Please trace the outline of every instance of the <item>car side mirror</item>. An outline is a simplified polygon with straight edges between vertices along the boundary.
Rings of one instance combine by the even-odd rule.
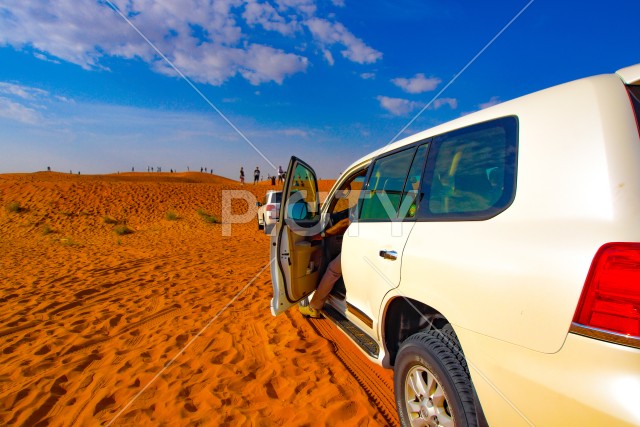
[[[256,206],[259,207],[263,205],[259,202],[256,202]]]

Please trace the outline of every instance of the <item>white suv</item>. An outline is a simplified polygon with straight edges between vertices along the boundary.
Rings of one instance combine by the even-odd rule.
[[[401,424],[456,426],[640,425],[640,64],[610,74],[581,79],[491,107],[422,132],[367,155],[350,166],[339,179],[321,208],[313,168],[293,157],[286,176],[299,178],[285,182],[282,214],[272,238],[273,315],[280,313],[311,295],[328,261],[341,252],[343,279],[336,284],[323,310],[326,319],[336,322],[372,361],[394,370],[396,401]],[[345,235],[318,240],[309,238],[348,215],[352,222]]]
[[[265,234],[270,234],[278,219],[279,215],[282,192],[280,191],[268,190],[264,198],[262,203],[258,202],[256,204],[258,208],[257,213],[258,229],[260,230],[264,229]]]

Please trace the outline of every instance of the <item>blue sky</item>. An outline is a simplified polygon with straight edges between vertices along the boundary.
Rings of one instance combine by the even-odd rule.
[[[446,86],[446,90],[403,132],[405,136],[491,105],[560,83],[640,63],[635,2],[624,0],[615,3],[535,0],[494,1],[416,0],[207,0],[91,0],[23,1],[0,0],[0,172],[28,172],[47,169],[87,173],[109,173],[161,166],[164,171],[209,168],[217,174],[236,179],[240,166],[251,172],[257,165],[265,173],[273,173],[272,166],[286,166],[292,154],[309,161],[321,177],[334,178],[354,160],[386,144]],[[446,85],[468,65],[450,86]],[[487,45],[503,29],[499,37]]]

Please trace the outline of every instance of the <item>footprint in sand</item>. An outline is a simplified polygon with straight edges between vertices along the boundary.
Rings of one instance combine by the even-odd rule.
[[[113,395],[104,398],[99,401],[95,406],[93,414],[94,416],[100,412],[105,410],[115,405],[116,401]]]
[[[198,408],[196,407],[191,399],[187,399],[187,400],[184,406],[185,410],[186,410],[189,412],[196,412]]]
[[[38,350],[33,354],[38,355],[43,355],[48,353],[51,351],[51,347],[48,345],[44,345]]]
[[[110,327],[114,328],[116,326],[119,324],[120,320],[123,316],[124,315],[120,313],[110,319],[109,322]]]

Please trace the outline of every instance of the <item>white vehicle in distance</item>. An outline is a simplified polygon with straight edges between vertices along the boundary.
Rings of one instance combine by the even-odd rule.
[[[282,195],[282,191],[268,190],[262,202],[257,202],[256,204],[258,208],[257,212],[258,230],[264,230],[265,234],[270,234],[274,226],[278,219],[280,210],[280,204]]]
[[[290,160],[287,178],[284,189],[283,212],[272,238],[273,315],[309,298],[329,261],[341,252],[342,279],[335,285],[321,312],[328,321],[335,322],[371,361],[393,370],[398,417],[403,425],[456,426],[640,426],[640,64],[609,74],[576,80],[488,108],[419,133],[370,153],[345,170],[320,208],[315,173],[310,166],[295,157]],[[352,220],[345,234],[320,240],[311,237],[347,216]]]

